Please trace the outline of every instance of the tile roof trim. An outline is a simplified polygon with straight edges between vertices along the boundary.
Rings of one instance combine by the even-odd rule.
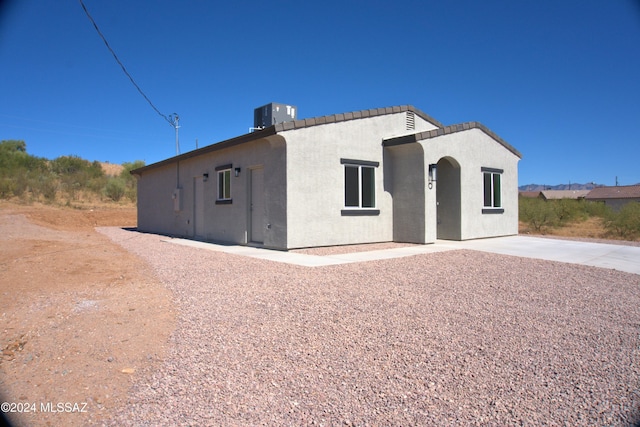
[[[591,190],[589,194],[585,198],[589,200],[618,199],[633,199],[640,198],[640,185],[617,186],[611,186],[597,187]]]
[[[423,119],[440,128],[445,127],[442,123],[411,105],[397,106],[373,109],[327,115],[281,123],[274,125],[276,133],[290,130],[306,128],[318,125],[333,123],[337,123],[347,121],[399,113],[410,111]]]
[[[473,121],[448,126],[444,126],[433,130],[397,137],[385,139],[383,141],[383,146],[389,147],[416,142],[445,135],[456,133],[473,129],[478,129],[480,130],[498,142],[522,160],[522,154],[511,145],[481,123]]]
[[[243,135],[219,142],[148,165],[131,171],[130,173],[134,175],[139,175],[146,171],[201,155],[257,140],[283,132],[327,124],[400,113],[410,111],[439,128],[445,128],[443,124],[420,110],[411,105],[402,105],[389,107],[371,109],[303,119],[281,123],[267,127],[261,130]]]
[[[254,141],[272,136],[276,134],[274,126],[272,126],[262,130],[246,134],[216,143],[191,151],[150,164],[129,172],[133,175],[140,175],[146,171],[170,164],[176,163],[180,161],[195,157],[208,153],[232,147]]]

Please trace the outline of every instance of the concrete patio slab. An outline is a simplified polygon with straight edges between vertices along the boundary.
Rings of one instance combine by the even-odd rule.
[[[466,249],[515,256],[586,265],[623,271],[640,275],[640,247],[533,237],[519,235],[466,241],[453,241],[439,240],[434,244],[410,246],[390,249],[322,256],[235,245],[225,245],[175,238],[162,240],[171,243],[232,254],[309,267],[316,267],[397,258],[453,250]]]

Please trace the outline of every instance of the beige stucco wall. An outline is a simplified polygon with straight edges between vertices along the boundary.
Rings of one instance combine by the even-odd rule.
[[[479,129],[472,129],[427,139],[419,142],[423,147],[425,155],[425,164],[437,163],[442,157],[452,157],[460,166],[460,210],[461,219],[460,236],[461,240],[518,234],[518,174],[517,165],[520,158]],[[483,214],[483,182],[482,167],[504,169],[501,179],[503,214]],[[436,189],[434,185],[433,191],[426,191],[426,202],[427,242],[433,242],[437,237],[436,210]]]
[[[287,175],[292,178],[287,181],[287,210],[288,248],[392,241],[394,237],[393,224],[393,202],[391,194],[385,184],[385,173],[382,141],[383,137],[404,135],[415,132],[406,130],[406,112],[334,123],[293,130],[281,133],[287,142]],[[344,168],[340,159],[380,162],[375,172],[376,206],[380,215],[364,216],[344,216],[341,212],[344,208]],[[416,128],[424,130],[436,128],[416,115]]]
[[[178,231],[177,228],[176,218],[174,214],[174,202],[172,198],[177,183],[176,164],[159,167],[151,173],[138,176],[137,183],[137,229],[144,232],[151,232],[165,234],[180,234],[185,232],[185,230]]]
[[[426,225],[425,221],[426,201],[425,196],[427,184],[425,172],[426,168],[424,163],[425,157],[422,145],[413,143],[385,148],[385,187],[393,196],[393,240],[397,242],[426,243]]]
[[[146,171],[138,179],[138,230],[149,231],[187,237],[196,237],[204,240],[230,242],[244,244],[248,243],[249,211],[250,169],[264,167],[264,226],[264,246],[282,249],[286,247],[286,195],[285,191],[286,173],[286,154],[284,140],[277,136],[267,138],[220,150],[211,152]],[[231,164],[233,168],[241,168],[240,176],[235,177],[232,170],[231,183],[232,204],[217,204],[217,178],[216,167]],[[208,173],[208,179],[203,184],[202,198],[204,218],[202,235],[196,236],[195,221],[195,203],[194,194],[196,178],[201,178]],[[177,188],[181,194],[181,210],[175,210],[173,196]]]

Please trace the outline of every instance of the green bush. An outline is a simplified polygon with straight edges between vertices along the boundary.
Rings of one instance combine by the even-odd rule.
[[[51,161],[27,154],[26,142],[19,140],[2,140],[0,144],[0,198],[23,197],[29,197],[36,199],[42,197],[47,201],[54,201],[59,194],[66,194],[68,204],[90,192],[100,197],[105,196],[114,201],[119,201],[125,196],[135,202],[137,195],[137,181],[129,172],[134,169],[144,166],[144,161],[136,161],[123,164],[124,169],[118,177],[107,177],[99,161],[90,162],[77,156],[61,156]]]
[[[4,176],[0,176],[0,198],[7,198],[11,197],[14,193],[14,190],[15,184],[14,180],[9,177]]]
[[[135,169],[145,166],[145,161],[137,160],[133,162],[127,162],[123,163],[123,169],[120,174],[120,178],[125,182],[125,194],[131,201],[135,202],[137,199],[137,180],[130,172]]]
[[[602,218],[606,218],[610,213],[611,209],[603,202],[589,201],[584,202],[584,211],[587,216],[594,216]]]
[[[552,204],[538,198],[527,198],[521,197],[519,200],[519,220],[528,225],[538,232],[542,232],[545,228],[555,226],[558,222],[558,218],[556,210]]]
[[[25,196],[31,186],[31,177],[35,174],[47,171],[47,163],[45,159],[32,156],[26,153],[26,142],[17,140],[4,140],[0,142],[0,197],[4,198],[8,198],[16,196],[21,197]]]
[[[121,198],[124,196],[126,189],[125,181],[118,177],[113,177],[108,179],[104,192],[106,196],[112,200],[117,202],[121,200]]]
[[[560,199],[558,200],[552,200],[546,201],[552,206],[556,216],[556,225],[562,225],[574,221],[586,219],[586,214],[583,206],[585,201],[572,199]]]
[[[74,199],[79,191],[92,188],[88,184],[93,180],[100,181],[105,175],[100,163],[96,161],[92,163],[86,160],[76,156],[61,156],[51,161],[50,167],[52,171],[60,177],[61,186],[67,194],[70,199]],[[96,194],[100,194],[102,187],[94,188],[93,189]]]
[[[618,211],[609,210],[604,219],[605,228],[611,233],[619,237],[630,240],[634,239],[640,235],[640,202],[630,202],[620,207],[622,208]]]
[[[45,199],[50,202],[55,201],[58,189],[58,181],[55,175],[51,174],[47,174],[37,177],[34,181],[34,194],[37,195],[38,193],[42,194]]]
[[[16,170],[13,177],[14,183],[12,190],[14,196],[18,196],[19,197],[23,196],[29,187],[29,172],[25,169],[21,168]]]

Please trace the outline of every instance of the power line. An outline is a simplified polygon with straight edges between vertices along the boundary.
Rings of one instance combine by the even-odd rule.
[[[82,0],[79,1],[84,11],[108,49],[122,69],[125,74],[138,91],[155,111],[162,117],[172,126],[176,129],[176,134],[178,126],[177,121],[178,116],[176,114],[176,120],[173,120],[168,116],[160,112],[138,85],[134,80],[109,44],[96,23],[92,17],[84,4]]]

